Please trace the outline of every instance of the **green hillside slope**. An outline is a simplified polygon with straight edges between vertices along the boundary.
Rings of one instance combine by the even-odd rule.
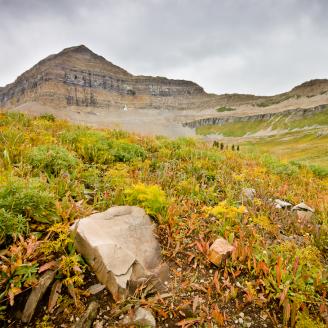
[[[197,129],[197,134],[203,135],[214,134],[219,134],[225,137],[242,137],[246,135],[250,135],[264,131],[277,131],[282,130],[291,131],[297,129],[302,129],[317,126],[328,126],[328,108],[324,111],[318,112],[310,116],[300,117],[293,115],[278,115],[278,114],[269,120],[260,120],[240,122],[236,122],[226,123],[222,125],[216,125],[202,126]]]

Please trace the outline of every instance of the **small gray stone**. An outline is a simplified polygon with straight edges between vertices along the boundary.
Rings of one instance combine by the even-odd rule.
[[[106,286],[102,284],[95,284],[91,286],[87,289],[87,292],[91,293],[90,294],[94,295],[102,291]]]
[[[122,322],[123,324],[128,325],[135,325],[139,327],[149,327],[153,328],[156,327],[156,321],[154,317],[150,311],[141,307],[137,309],[132,318],[128,316],[126,316]]]
[[[96,320],[93,326],[93,328],[103,328],[104,324],[104,322],[102,321],[97,320],[97,322]]]
[[[292,211],[308,211],[314,213],[315,211],[314,209],[310,207],[306,204],[303,202],[300,203],[296,205],[292,208]]]
[[[291,208],[293,205],[290,203],[279,199],[275,199],[274,202],[276,208],[284,209],[289,208]]]
[[[83,315],[80,320],[75,323],[72,328],[89,328],[91,327],[94,320],[96,319],[99,307],[99,304],[96,302],[94,301],[90,303],[86,311]]]
[[[244,199],[247,200],[253,201],[252,200],[254,199],[256,192],[256,190],[252,188],[243,188],[242,191],[241,196],[243,201]]]

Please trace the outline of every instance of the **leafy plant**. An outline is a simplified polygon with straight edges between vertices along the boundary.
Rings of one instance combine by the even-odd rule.
[[[298,318],[296,325],[296,328],[325,328],[326,326],[326,325],[318,320],[314,320],[305,312],[301,312],[303,313],[299,313]]]
[[[0,287],[1,285],[0,302],[8,298],[10,305],[13,305],[15,296],[21,293],[23,289],[34,285],[37,281],[37,274],[39,265],[37,261],[38,251],[37,251],[39,244],[35,237],[33,236],[26,240],[20,237],[18,242],[10,247],[7,256],[1,256],[0,269]]]
[[[62,172],[71,172],[75,169],[78,164],[78,161],[75,156],[71,154],[68,150],[62,147],[55,145],[41,145],[43,146],[34,147],[30,152],[27,157],[27,161],[31,166],[39,171],[45,172],[49,175],[53,175],[57,176]]]
[[[12,213],[9,212],[3,208],[1,209],[0,210],[0,245],[8,239],[8,237],[13,237],[11,238],[15,239],[19,236],[17,235],[24,235],[24,236],[28,233],[29,229],[28,220],[21,215],[20,214],[16,215]]]
[[[110,153],[110,149],[112,148],[112,142],[107,138],[106,134],[100,131],[96,131],[80,127],[67,131],[61,134],[61,141],[68,145],[80,156],[82,160],[88,163],[109,164],[113,159]]]
[[[54,262],[58,270],[57,274],[57,278],[60,279],[65,286],[70,289],[70,294],[73,298],[77,306],[80,306],[79,291],[77,288],[85,283],[83,272],[85,271],[86,265],[80,254],[77,254],[74,245],[74,231],[70,231],[70,226],[67,224],[58,223],[48,228],[48,236],[42,243],[40,247],[40,252],[44,254],[49,261],[53,260],[54,254],[59,260]]]
[[[56,119],[54,115],[52,114],[46,113],[41,115],[40,114],[39,119],[41,119],[51,122],[55,122]]]
[[[112,147],[110,151],[110,152],[113,157],[115,161],[124,162],[130,162],[130,161],[139,159],[144,160],[146,157],[146,153],[144,149],[141,146],[120,141],[117,141],[112,143]]]
[[[44,184],[42,184],[40,180],[34,180],[24,181],[23,179],[13,178],[8,181],[8,183],[0,188],[0,207],[14,215],[20,215],[27,219],[31,219],[38,222],[45,223],[49,223],[55,221],[57,218],[55,207],[55,201],[54,196],[47,191]]]
[[[165,222],[166,213],[168,202],[165,194],[163,190],[157,185],[149,185],[149,186],[139,183],[130,188],[125,191],[127,202],[131,205],[138,205],[144,208],[148,214],[153,216],[158,219],[161,223]]]
[[[226,201],[223,201],[216,206],[208,209],[208,213],[220,219],[227,219],[225,218],[233,219],[237,218],[239,215],[244,213],[245,211],[245,207],[243,206],[237,207],[229,205],[228,205]]]

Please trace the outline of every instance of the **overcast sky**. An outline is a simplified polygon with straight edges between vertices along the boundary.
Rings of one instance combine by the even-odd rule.
[[[294,86],[307,80],[315,78],[328,78],[328,0],[0,0],[0,86],[13,82],[17,76],[50,54],[58,52],[66,47],[82,44],[132,73],[138,75],[159,75],[171,78],[192,80],[204,87],[206,91],[217,93],[236,92],[268,95],[289,90]]]

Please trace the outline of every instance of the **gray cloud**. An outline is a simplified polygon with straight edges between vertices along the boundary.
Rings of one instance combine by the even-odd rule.
[[[201,85],[209,92],[221,93],[230,92],[269,94],[285,91],[297,84],[313,78],[328,78],[327,58],[328,54],[328,21],[326,17],[328,10],[328,1],[322,0],[124,0],[0,0],[0,86],[11,82],[24,71],[46,56],[73,45],[84,44],[97,53],[134,74],[151,75],[161,75],[173,78],[191,79]]]

